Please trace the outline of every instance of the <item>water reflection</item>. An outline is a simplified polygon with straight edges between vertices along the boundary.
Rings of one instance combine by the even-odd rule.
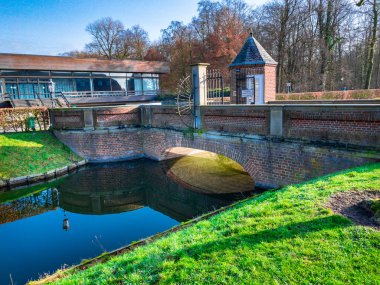
[[[142,161],[113,164],[92,167],[66,179],[59,187],[59,197],[60,207],[70,212],[85,214],[108,214],[132,211],[147,206],[160,212],[180,222],[185,221],[206,212],[229,204],[233,201],[240,199],[247,194],[215,195],[207,195],[191,191],[191,185],[182,183],[178,180],[174,180],[172,176],[167,175],[167,164],[141,160]],[[223,182],[219,187],[223,188]]]
[[[55,271],[64,264],[78,264],[82,259],[96,256],[105,251],[113,250],[132,242],[165,230],[181,222],[226,205],[253,193],[253,192],[217,195],[204,194],[189,190],[192,186],[181,179],[175,179],[172,173],[168,176],[168,164],[144,160],[138,161],[90,166],[57,182],[50,188],[0,205],[0,251],[3,255],[0,259],[0,284],[9,284],[9,277],[11,273],[14,282],[21,285],[31,278],[38,278],[39,274]],[[219,186],[223,193],[223,178]]]
[[[47,211],[57,209],[59,203],[58,200],[58,189],[50,189],[44,191],[6,203],[0,205],[0,224],[8,223],[24,218],[30,217],[41,214]]]

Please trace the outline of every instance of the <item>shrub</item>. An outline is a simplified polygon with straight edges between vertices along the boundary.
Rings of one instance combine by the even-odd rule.
[[[371,99],[372,95],[371,90],[356,90],[351,93],[351,99]]]
[[[286,99],[286,95],[279,94],[276,96],[276,100],[281,101],[287,100]]]
[[[325,92],[323,93],[322,94],[321,99],[330,100],[336,99],[340,99],[342,98],[342,94],[339,92]]]
[[[29,131],[29,123],[28,119],[31,117],[35,117],[35,126],[36,130],[47,130],[50,124],[48,108],[44,107],[33,107],[31,108],[6,108],[0,109],[0,130],[3,132],[18,132]]]
[[[303,93],[300,97],[301,100],[317,100],[317,96],[313,93]]]
[[[299,93],[297,94],[289,94],[288,97],[289,100],[299,100],[300,98],[300,94]]]

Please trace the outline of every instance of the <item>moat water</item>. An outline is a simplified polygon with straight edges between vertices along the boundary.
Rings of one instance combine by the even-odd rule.
[[[198,180],[196,189],[192,187],[191,182],[175,178],[170,170],[173,162],[155,162],[144,159],[130,162],[90,165],[80,171],[48,184],[42,184],[32,189],[32,194],[0,204],[0,284],[23,284],[30,280],[35,280],[47,273],[52,273],[61,268],[79,263],[83,260],[94,257],[107,251],[111,251],[133,242],[166,230],[178,224],[256,193],[254,189],[234,189],[234,194],[226,194],[224,179],[218,179],[220,185],[213,185],[215,189],[220,189],[220,193],[204,194]]]

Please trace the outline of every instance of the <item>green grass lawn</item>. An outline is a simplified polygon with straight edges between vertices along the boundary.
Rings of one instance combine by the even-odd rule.
[[[320,178],[303,184],[288,186],[280,190],[267,192],[257,197],[238,203],[230,209],[130,252],[111,258],[106,262],[95,265],[83,271],[61,273],[67,277],[56,282],[56,284],[235,284],[380,284],[380,232],[373,229],[355,225],[349,220],[332,212],[324,206],[329,197],[336,192],[352,190],[373,190],[380,191],[380,164],[374,164]]]
[[[4,179],[33,174],[41,173],[68,165],[75,161],[79,161],[81,158],[76,155],[67,147],[63,144],[50,132],[29,132],[25,133],[18,133],[0,134],[0,179]]]

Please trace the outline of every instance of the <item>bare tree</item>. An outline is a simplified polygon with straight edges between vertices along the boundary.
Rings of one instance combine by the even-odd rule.
[[[90,53],[97,54],[102,57],[109,59],[116,58],[117,50],[117,45],[120,38],[124,30],[123,24],[119,20],[114,20],[110,17],[106,17],[98,20],[90,24],[86,27],[86,31],[92,35],[92,42],[86,45],[86,50]]]
[[[371,85],[371,81],[372,77],[374,61],[375,47],[377,39],[378,19],[378,17],[379,13],[377,0],[372,0],[374,1],[367,1],[369,5],[370,5],[372,9],[370,9],[370,15],[372,24],[372,28],[370,40],[368,47],[368,52],[367,67],[365,81],[364,87],[365,89],[369,89]]]

